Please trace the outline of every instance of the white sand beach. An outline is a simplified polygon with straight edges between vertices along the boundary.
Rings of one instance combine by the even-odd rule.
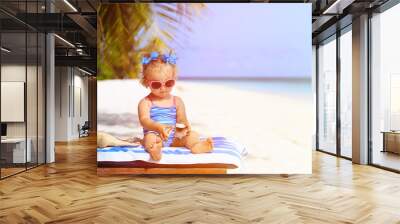
[[[295,174],[311,173],[311,156],[312,131],[314,127],[312,99],[311,91],[309,95],[283,94],[265,91],[254,91],[250,89],[240,89],[233,86],[198,81],[178,80],[173,92],[184,100],[188,116],[194,130],[205,136],[223,136],[228,137],[246,146],[248,154],[244,159],[243,168],[235,169],[229,173],[252,174],[275,174],[280,173]],[[98,131],[106,132],[120,137],[137,136],[142,137],[142,129],[139,125],[137,115],[137,105],[140,99],[147,95],[148,91],[135,80],[108,80],[106,81],[98,81]]]

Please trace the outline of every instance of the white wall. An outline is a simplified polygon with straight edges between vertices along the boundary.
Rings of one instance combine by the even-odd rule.
[[[29,123],[28,126],[28,136],[29,138],[30,129],[36,130],[36,123],[37,117],[36,113],[32,113],[32,111],[36,111],[37,104],[36,86],[36,81],[29,75],[34,74],[36,75],[36,67],[31,66],[25,67],[25,65],[9,64],[11,65],[2,65],[1,70],[1,81],[11,81],[26,82],[25,78],[26,72],[26,68],[28,72],[28,79],[27,98],[27,105],[30,109],[27,108],[27,118]],[[7,133],[8,137],[25,137],[25,122],[7,122]],[[6,110],[6,108],[2,108],[2,110]]]
[[[69,106],[68,99],[69,101],[68,90],[70,81],[69,80],[70,78],[68,74],[68,67],[56,67],[55,70],[55,141],[64,141],[68,140],[68,117],[69,115],[68,110]]]
[[[25,82],[25,65],[2,65],[1,68],[1,80],[4,81],[18,81]],[[23,122],[9,122],[11,123],[7,123],[7,136],[10,137],[25,137],[25,123]],[[3,111],[6,108],[2,108]]]
[[[75,69],[74,82],[74,90],[75,97],[74,95],[75,105],[73,110],[76,111],[73,113],[74,117],[72,125],[73,127],[72,132],[74,136],[78,136],[79,135],[78,130],[77,128],[78,124],[83,125],[85,121],[88,121],[88,77],[81,76],[82,73],[79,72],[77,76],[76,73],[77,69],[76,71]]]
[[[75,68],[69,67],[56,67],[56,77],[55,108],[55,122],[56,124],[55,141],[67,141],[79,138],[78,128],[78,124],[83,125],[88,119],[88,78],[81,72]]]

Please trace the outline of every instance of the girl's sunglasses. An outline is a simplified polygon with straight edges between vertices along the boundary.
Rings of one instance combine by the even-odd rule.
[[[174,86],[175,82],[175,80],[171,79],[172,80],[168,80],[164,82],[156,81],[149,81],[149,86],[153,89],[158,89],[162,87],[163,85],[168,88],[170,88]]]

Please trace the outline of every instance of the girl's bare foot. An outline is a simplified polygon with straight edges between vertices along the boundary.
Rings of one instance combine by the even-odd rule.
[[[213,149],[213,142],[212,138],[207,138],[206,140],[202,141],[199,142],[194,145],[191,149],[192,153],[196,154],[199,153],[204,153],[211,152]]]

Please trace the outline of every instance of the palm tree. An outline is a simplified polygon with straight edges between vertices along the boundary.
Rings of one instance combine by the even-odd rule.
[[[195,16],[199,16],[206,7],[204,3],[136,3],[134,4],[104,4],[100,5],[98,12],[98,79],[112,79],[137,78],[140,71],[140,63],[141,57],[144,52],[157,51],[165,52],[170,50],[173,43],[179,45],[181,44],[174,38],[178,32],[191,32],[190,24]]]

